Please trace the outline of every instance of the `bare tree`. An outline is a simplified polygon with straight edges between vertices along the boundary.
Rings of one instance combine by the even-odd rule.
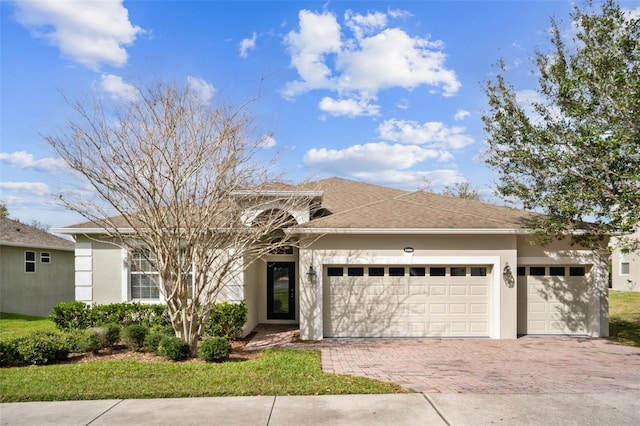
[[[457,183],[452,186],[445,186],[441,194],[459,198],[475,200],[480,201],[480,194],[477,189],[473,188],[470,181],[466,181]]]
[[[200,93],[188,85],[158,83],[138,91],[137,98],[110,103],[104,100],[78,101],[65,100],[78,116],[69,122],[62,134],[44,137],[70,167],[86,178],[97,195],[89,200],[68,194],[60,196],[64,204],[104,229],[106,238],[136,254],[138,270],[151,269],[158,272],[156,283],[165,300],[176,335],[188,342],[195,357],[198,342],[217,296],[224,286],[240,276],[246,264],[285,242],[281,228],[290,224],[291,217],[284,213],[301,200],[289,191],[275,191],[269,176],[269,166],[254,160],[262,138],[255,136],[254,118],[247,110],[247,105],[235,109],[216,99],[203,99]]]

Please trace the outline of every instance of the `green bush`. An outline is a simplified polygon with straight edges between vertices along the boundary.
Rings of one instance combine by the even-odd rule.
[[[148,352],[158,353],[158,346],[162,338],[169,336],[175,336],[173,329],[161,328],[156,327],[149,332],[145,338],[143,346],[144,350]]]
[[[54,333],[45,331],[36,331],[27,336],[18,339],[16,348],[22,359],[27,363],[37,365],[49,364],[66,359],[70,351],[66,340],[64,337]]]
[[[5,342],[0,341],[0,367],[6,367],[15,365],[20,364],[23,360],[17,349],[17,339]]]
[[[106,324],[116,324],[120,327],[136,324],[143,325],[147,327],[171,325],[166,305],[133,303],[116,303],[104,305],[88,305],[81,302],[58,303],[54,308],[50,318],[60,330],[67,331],[96,327]]]
[[[92,325],[90,316],[92,308],[83,302],[75,301],[73,302],[61,302],[54,306],[52,313],[49,318],[53,321],[60,330],[65,331],[84,329]]]
[[[120,337],[121,328],[118,324],[112,323],[104,324],[96,328],[101,331],[100,332],[104,333],[102,339],[104,348],[112,348],[118,344]]]
[[[145,326],[137,324],[133,324],[123,328],[120,334],[121,341],[125,345],[131,349],[136,351],[140,351],[143,347],[145,338],[148,333],[149,329]]]
[[[208,362],[222,362],[228,360],[231,349],[231,345],[227,339],[223,337],[211,337],[203,340],[198,351],[198,357]]]
[[[224,302],[216,305],[205,326],[205,334],[212,337],[223,337],[229,340],[236,338],[240,335],[247,318],[247,309],[244,302],[238,303],[232,303]]]
[[[176,361],[180,361],[189,357],[190,351],[189,345],[183,340],[175,336],[164,336],[160,341],[158,345],[158,354],[172,360]]]
[[[76,335],[75,343],[73,349],[78,352],[88,352],[97,353],[102,347],[101,339],[99,334],[96,329],[90,328],[92,329],[86,329],[79,332]]]

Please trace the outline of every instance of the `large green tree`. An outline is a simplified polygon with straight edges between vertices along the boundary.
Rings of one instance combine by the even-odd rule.
[[[631,231],[640,221],[640,19],[622,8],[614,0],[607,0],[597,8],[588,0],[582,7],[575,6],[571,15],[573,25],[572,38],[566,39],[559,21],[551,19],[550,48],[547,52],[537,48],[534,55],[536,72],[538,76],[537,101],[525,103],[514,86],[507,81],[507,68],[503,59],[499,61],[497,75],[486,84],[489,108],[483,117],[489,147],[487,161],[499,174],[498,192],[506,199],[517,200],[533,210],[545,213],[530,224],[540,239],[569,235],[576,242],[593,242],[605,234]]]

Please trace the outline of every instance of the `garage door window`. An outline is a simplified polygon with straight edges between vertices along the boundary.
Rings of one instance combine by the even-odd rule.
[[[471,267],[471,276],[486,276],[487,274],[487,268],[485,267]]]
[[[544,276],[545,274],[545,267],[530,267],[529,274],[532,276]]]
[[[379,277],[384,276],[384,267],[369,267],[368,270],[368,275],[370,276],[374,276]]]
[[[411,267],[409,271],[410,271],[410,276],[425,276],[426,274],[426,268],[422,267]]]
[[[466,267],[451,267],[451,276],[466,276]]]
[[[329,267],[327,271],[328,276],[343,276],[343,268],[339,267]]]
[[[446,275],[446,269],[443,267],[431,267],[430,270],[430,276],[435,276],[442,277]]]
[[[404,276],[405,274],[405,268],[403,267],[390,267],[389,270],[389,275],[392,276]]]
[[[550,267],[550,276],[564,276],[565,274],[565,267]]]
[[[572,276],[585,276],[585,268],[583,267],[570,267],[569,270],[569,275]]]
[[[348,276],[364,276],[364,268],[362,267],[349,267],[348,270]]]

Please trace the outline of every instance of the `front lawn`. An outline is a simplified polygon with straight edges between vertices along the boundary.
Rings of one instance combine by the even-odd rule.
[[[0,369],[0,402],[108,399],[197,397],[261,395],[367,394],[407,392],[399,386],[358,377],[322,373],[319,350],[268,349],[261,357],[247,361],[210,364],[198,361],[181,362],[102,361],[69,363],[53,365],[4,368]]]
[[[7,341],[18,337],[22,337],[27,335],[34,331],[42,330],[43,331],[57,331],[55,324],[47,318],[45,318],[8,313],[0,313],[0,341]]]
[[[625,345],[640,347],[640,292],[609,291],[609,307],[610,317],[609,321],[610,329],[610,339]]]

